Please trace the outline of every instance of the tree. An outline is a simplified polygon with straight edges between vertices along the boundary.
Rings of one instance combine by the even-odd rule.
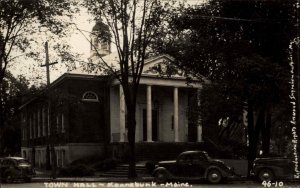
[[[244,108],[248,111],[248,127],[249,145],[248,160],[249,158],[248,170],[250,171],[253,161],[257,154],[257,150],[260,134],[262,138],[264,153],[268,153],[269,149],[272,114],[276,113],[276,106],[282,101],[287,101],[288,91],[288,81],[289,76],[288,69],[288,46],[291,40],[295,38],[298,25],[296,25],[296,15],[299,10],[295,1],[225,1],[213,0],[199,7],[180,7],[179,14],[174,14],[170,19],[171,32],[164,32],[158,36],[161,40],[153,46],[160,52],[164,52],[174,56],[176,60],[175,64],[194,76],[200,79],[204,76],[211,80],[216,91],[222,91],[223,98],[226,102],[227,108],[232,107],[229,111],[222,112],[217,116],[235,118],[241,115]]]
[[[36,59],[41,58],[37,52],[37,48],[39,37],[34,37],[34,34],[42,33],[42,36],[49,39],[62,36],[66,33],[68,24],[67,20],[62,18],[72,17],[73,13],[78,10],[73,6],[77,3],[73,1],[64,1],[48,0],[44,1],[24,0],[2,0],[0,3],[0,77],[0,85],[1,93],[5,93],[6,92],[1,90],[5,87],[2,86],[8,68],[12,62],[20,61],[24,61],[24,58],[20,60],[19,57],[23,56],[32,57]],[[0,134],[1,136],[3,126],[7,123],[4,115],[5,107],[1,94],[0,98]],[[60,48],[56,46],[59,52],[68,50],[66,44]],[[52,33],[52,35],[47,33]]]
[[[4,109],[4,115],[6,119],[7,124],[3,128],[4,133],[0,140],[1,155],[14,155],[19,153],[20,149],[20,139],[21,137],[19,123],[21,122],[17,116],[19,110],[18,109],[22,101],[22,97],[30,94],[29,82],[24,77],[20,76],[16,78],[10,72],[6,72],[5,78],[3,82],[1,91],[5,91],[5,92],[0,93],[2,97],[3,101]]]
[[[160,0],[146,0],[142,1],[138,0],[87,0],[84,5],[97,21],[102,20],[108,27],[113,39],[108,42],[113,42],[116,48],[119,60],[118,61],[118,67],[111,67],[110,64],[103,59],[97,50],[97,57],[101,60],[96,64],[89,64],[91,69],[98,69],[111,75],[118,79],[122,87],[124,92],[126,108],[127,108],[128,139],[130,154],[129,172],[128,177],[132,178],[136,176],[135,167],[135,138],[136,122],[135,118],[136,106],[136,100],[141,76],[143,69],[145,59],[149,56],[148,46],[158,31],[164,17],[166,13]],[[163,5],[168,7],[168,2]],[[96,51],[96,46],[92,46]]]

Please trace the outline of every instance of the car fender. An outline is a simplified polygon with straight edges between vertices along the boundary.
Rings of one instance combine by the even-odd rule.
[[[207,177],[208,172],[213,169],[215,169],[221,172],[221,173],[223,177],[227,177],[228,175],[227,174],[229,173],[227,173],[219,167],[217,166],[210,166],[206,169],[204,177]]]
[[[258,176],[259,172],[264,169],[267,169],[271,171],[275,177],[281,177],[285,175],[282,169],[282,168],[274,166],[259,166],[261,167],[257,167],[254,172],[255,176]]]
[[[168,170],[166,168],[162,167],[159,167],[155,168],[152,174],[152,176],[156,176],[155,175],[158,171],[162,171],[166,173],[167,175],[167,177],[171,177],[172,176]]]
[[[21,171],[18,170],[14,168],[9,168],[5,170],[3,174],[4,174],[4,178],[5,177],[10,174],[14,176],[15,178],[19,178],[21,174]]]

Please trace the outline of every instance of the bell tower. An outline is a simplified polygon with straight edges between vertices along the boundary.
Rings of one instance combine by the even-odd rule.
[[[99,56],[102,57],[111,53],[111,34],[110,34],[108,25],[102,22],[101,18],[100,20],[96,21],[96,23],[92,29],[92,31],[90,37],[91,41],[90,42],[90,59],[94,59],[98,57],[99,59]]]

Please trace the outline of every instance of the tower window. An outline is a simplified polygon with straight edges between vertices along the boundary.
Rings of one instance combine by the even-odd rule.
[[[98,102],[99,100],[97,94],[93,92],[89,91],[87,93],[86,91],[83,95],[82,100],[85,101]]]

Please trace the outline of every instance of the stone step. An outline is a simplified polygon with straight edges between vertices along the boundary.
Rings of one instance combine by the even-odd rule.
[[[114,173],[118,174],[119,172],[119,174],[126,173],[129,171],[127,170],[123,170],[113,169],[115,170],[110,170],[106,172],[103,173]],[[137,173],[146,173],[146,171],[144,170],[136,170]]]
[[[128,175],[128,165],[125,164],[123,165],[118,166],[114,169],[112,169],[100,175],[102,177],[127,177]],[[136,172],[138,176],[150,176],[147,172],[146,167],[145,169],[144,165],[139,165],[141,166],[136,166]]]

